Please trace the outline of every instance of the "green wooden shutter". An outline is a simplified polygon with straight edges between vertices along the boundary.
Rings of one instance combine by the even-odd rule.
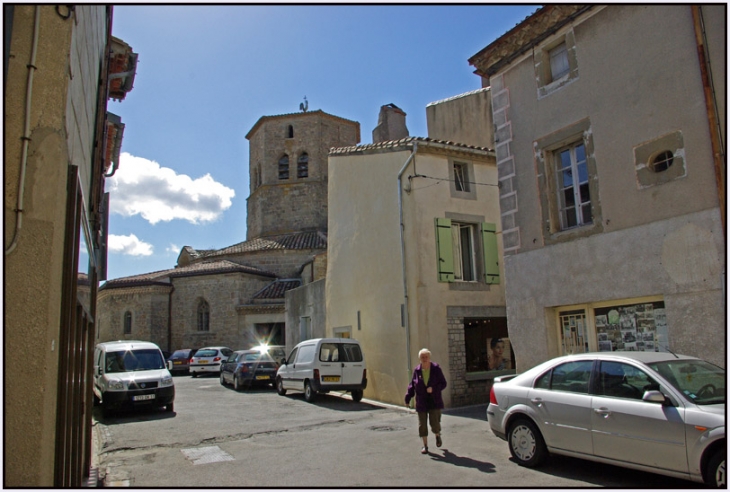
[[[454,265],[452,239],[451,226],[451,220],[444,218],[435,218],[436,229],[437,251],[438,262],[437,269],[439,282],[454,282]]]
[[[499,260],[496,231],[496,225],[492,223],[480,223],[481,230],[485,272],[485,282],[488,284],[500,284]]]

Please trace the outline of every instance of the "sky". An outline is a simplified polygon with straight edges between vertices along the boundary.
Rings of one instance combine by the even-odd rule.
[[[108,111],[120,116],[125,126],[119,167],[114,176],[105,181],[110,200],[107,280],[173,268],[183,245],[199,249],[220,249],[246,240],[246,200],[249,194],[247,133],[261,117],[298,112],[306,96],[309,111],[318,110],[361,123],[361,144],[371,143],[381,106],[392,103],[407,112],[406,123],[411,136],[427,137],[426,112],[427,104],[481,88],[481,80],[467,60],[535,11],[538,5],[241,5],[118,5],[114,6],[112,34],[129,44],[139,57],[133,89],[122,102],[109,101]]]

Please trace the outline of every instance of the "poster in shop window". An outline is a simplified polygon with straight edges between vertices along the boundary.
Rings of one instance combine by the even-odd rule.
[[[659,351],[661,347],[666,347],[668,335],[664,306],[664,302],[655,302],[623,306],[617,306],[595,309],[595,319],[599,351]]]
[[[488,370],[500,370],[513,369],[512,361],[510,357],[511,352],[509,339],[505,337],[503,338],[495,338],[487,338],[488,358]]]

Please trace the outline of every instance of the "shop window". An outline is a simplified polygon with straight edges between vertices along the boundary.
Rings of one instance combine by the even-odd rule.
[[[201,299],[198,305],[197,310],[197,330],[206,332],[210,330],[210,309],[209,305],[206,301]]]
[[[126,311],[124,315],[123,331],[124,335],[131,334],[132,330],[132,315],[130,311]]]
[[[278,176],[280,180],[284,180],[289,179],[289,159],[288,155],[284,155],[279,159],[278,166]]]
[[[668,335],[664,302],[658,301],[631,305],[604,307],[594,309],[598,351],[659,351],[668,347]]]
[[[466,372],[514,370],[514,360],[514,355],[508,335],[506,318],[498,317],[494,318],[464,318],[465,349],[466,355]]]
[[[562,348],[562,354],[571,354],[588,352],[589,348],[587,339],[586,326],[586,315],[584,310],[563,311],[559,313]]]
[[[299,156],[297,163],[297,178],[304,178],[308,177],[308,154],[305,152]]]

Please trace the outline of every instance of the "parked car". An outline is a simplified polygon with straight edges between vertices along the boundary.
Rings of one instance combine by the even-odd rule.
[[[198,350],[191,359],[189,365],[189,371],[192,377],[196,377],[200,374],[207,373],[219,373],[221,368],[221,362],[229,357],[234,351],[227,347],[205,347]]]
[[[98,343],[95,348],[93,363],[93,384],[94,404],[101,404],[105,418],[117,409],[136,409],[141,407],[162,406],[170,413],[174,410],[175,389],[173,380],[159,347],[154,343],[142,341],[124,341]]]
[[[270,385],[274,386],[277,369],[277,365],[267,352],[262,352],[258,350],[243,350],[233,352],[223,363],[221,367],[220,378],[221,385],[233,384],[235,390],[239,391],[246,387],[250,387],[253,385]]]
[[[286,358],[285,346],[281,345],[269,345],[263,344],[257,346],[251,347],[251,350],[255,350],[268,353],[275,362],[278,370],[279,365],[282,359]]]
[[[726,441],[725,424],[726,378],[724,369],[697,358],[662,352],[599,352],[559,357],[541,364],[519,375],[497,377],[490,392],[487,419],[494,434],[507,442],[511,455],[519,465],[531,467],[540,465],[549,453],[571,456],[671,476],[722,487],[726,486]]]
[[[173,374],[178,373],[189,373],[190,363],[192,358],[198,349],[181,349],[175,351],[167,360],[172,361],[172,369],[171,371]]]
[[[277,372],[276,381],[277,392],[281,395],[285,395],[288,390],[303,391],[306,400],[311,403],[315,401],[317,393],[326,393],[333,390],[338,391],[349,391],[354,402],[359,402],[362,398],[363,392],[367,385],[366,366],[362,351],[359,343],[356,339],[342,338],[324,338],[307,340],[298,344],[292,351],[287,359],[283,359]]]

